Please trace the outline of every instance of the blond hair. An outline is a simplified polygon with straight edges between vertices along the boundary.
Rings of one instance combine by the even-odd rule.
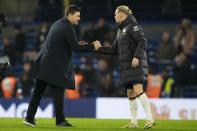
[[[119,12],[123,12],[124,14],[128,15],[132,14],[131,8],[130,10],[129,7],[124,5],[121,5],[116,8]]]

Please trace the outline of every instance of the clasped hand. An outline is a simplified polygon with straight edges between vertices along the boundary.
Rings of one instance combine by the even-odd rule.
[[[101,45],[100,41],[97,40],[93,42],[95,50],[98,50],[101,46]]]
[[[97,40],[92,43],[94,46],[94,50],[98,50],[101,46],[101,45],[100,41]],[[89,43],[85,41],[84,41],[80,41],[79,44],[81,45],[85,45]]]
[[[139,59],[135,57],[132,59],[132,66],[131,64],[132,68],[135,68],[139,66]]]

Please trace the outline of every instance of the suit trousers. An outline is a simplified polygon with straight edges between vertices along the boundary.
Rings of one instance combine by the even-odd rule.
[[[37,111],[38,105],[39,107],[40,102],[45,90],[46,90],[47,86],[49,87],[52,93],[51,92],[51,97],[52,97],[55,109],[56,119],[56,123],[60,123],[65,121],[64,110],[64,95],[65,89],[60,87],[58,87],[54,85],[52,85],[44,81],[37,79],[36,82],[36,86],[34,90],[30,99],[29,105],[28,107],[27,114],[26,118],[29,119],[34,119],[35,115]]]

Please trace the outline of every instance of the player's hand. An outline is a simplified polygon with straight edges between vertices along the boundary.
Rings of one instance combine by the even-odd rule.
[[[132,68],[135,68],[139,66],[139,59],[135,57],[132,59]]]
[[[81,41],[77,43],[79,43],[79,45],[85,45],[89,43],[85,41]]]
[[[100,41],[97,40],[93,42],[95,50],[98,50],[101,46],[101,45]]]

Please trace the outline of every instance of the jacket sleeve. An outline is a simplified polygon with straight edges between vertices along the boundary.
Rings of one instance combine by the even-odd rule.
[[[92,44],[83,45],[79,45],[77,39],[75,32],[72,26],[67,26],[67,31],[63,33],[66,33],[66,40],[72,50],[72,51],[77,52],[92,52],[94,48],[94,45]]]
[[[140,26],[135,24],[136,25],[132,25],[129,31],[131,35],[131,36],[135,41],[137,43],[137,47],[135,51],[134,56],[135,57],[139,59],[145,58],[144,57],[144,56],[146,52],[147,46],[147,40],[144,33],[141,28]]]
[[[100,49],[96,52],[109,55],[118,55],[118,42],[117,37],[114,41],[112,46],[110,47],[104,47],[98,48]]]

